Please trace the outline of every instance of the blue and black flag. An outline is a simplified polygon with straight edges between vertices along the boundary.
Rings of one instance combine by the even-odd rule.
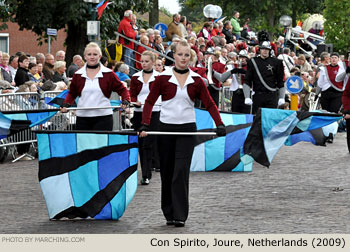
[[[191,164],[191,171],[237,171],[241,172],[252,171],[252,166],[244,166],[240,159],[243,154],[243,146],[251,126],[253,120],[253,116],[248,114],[238,114],[226,112],[220,112],[222,120],[226,126],[226,131],[227,133],[225,137],[199,136],[196,136],[196,142]],[[208,111],[204,110],[196,109],[196,119],[197,131],[202,132],[215,131],[215,124]]]
[[[79,132],[37,131],[39,162],[39,178],[40,184],[47,206],[50,219],[59,219],[64,217],[71,218],[81,217],[79,218],[110,219],[116,220],[121,217],[135,194],[137,187],[138,137],[134,135],[120,134],[116,133],[94,132],[85,133]]]
[[[264,166],[269,167],[274,157],[286,141],[290,135],[299,134],[303,132],[315,132],[315,130],[338,121],[342,118],[340,114],[312,112],[283,110],[278,109],[260,108],[257,113],[251,128],[244,145],[244,153],[247,154],[241,158],[245,164],[253,163],[253,160]],[[309,136],[307,133],[304,137]]]

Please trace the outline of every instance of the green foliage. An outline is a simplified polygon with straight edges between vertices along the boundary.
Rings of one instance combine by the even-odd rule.
[[[350,29],[349,31],[350,18],[349,14],[350,8],[350,2],[347,0],[325,0],[325,5],[326,7],[324,11],[324,16],[326,20],[324,26],[324,30],[326,37],[326,42],[333,44],[334,51],[339,51],[337,52],[345,53],[350,50]]]
[[[209,1],[195,0],[179,0],[180,6],[182,6],[182,10],[180,13],[187,16],[192,21],[201,22],[201,27],[206,20],[203,14],[203,8],[208,4],[214,4],[219,6],[222,8],[223,12],[222,16],[227,16],[226,20],[231,19],[235,10],[240,12],[241,25],[243,25],[246,18],[250,17],[250,25],[251,29],[258,31],[263,29],[271,33],[280,34],[283,28],[279,26],[279,18],[283,15],[288,15],[292,17],[295,25],[296,21],[302,18],[304,13],[321,13],[324,7],[324,0],[302,0],[298,1],[280,0],[218,0],[214,3]]]
[[[161,12],[170,17],[172,17],[172,15],[169,10],[163,7],[161,7],[159,8],[160,12]]]
[[[45,41],[47,28],[66,29],[67,33],[66,46],[67,44],[67,52],[73,49],[77,52],[81,52],[84,47],[87,40],[86,31],[86,24],[88,20],[92,20],[93,14],[97,18],[97,13],[92,10],[92,4],[85,3],[83,0],[28,0],[3,0],[5,7],[1,6],[0,11],[0,21],[5,22],[10,21],[18,23],[21,30],[26,29],[31,30],[39,36],[39,43]],[[111,38],[115,38],[114,32],[117,31],[118,24],[123,16],[124,10],[131,9],[136,12],[145,12],[149,10],[148,0],[130,0],[126,1],[118,0],[110,0],[111,4],[105,10],[100,20],[101,36],[102,39]]]

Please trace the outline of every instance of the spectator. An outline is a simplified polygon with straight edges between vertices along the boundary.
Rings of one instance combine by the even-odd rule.
[[[188,37],[192,37],[196,38],[197,37],[196,34],[192,29],[192,23],[191,21],[187,21],[186,27],[187,31]]]
[[[38,63],[37,65],[38,71],[36,75],[33,75],[38,79],[40,79],[40,83],[44,78],[43,71],[43,65],[42,63]]]
[[[155,33],[153,29],[150,28],[146,30],[148,38],[148,46],[152,48],[154,48]]]
[[[33,63],[29,63],[28,68],[28,74],[30,81],[34,81],[32,82],[36,83],[40,82],[41,79],[39,78],[38,80],[36,76],[37,76],[38,70],[37,64]]]
[[[37,53],[35,57],[36,57],[36,62],[37,64],[41,63],[43,65],[45,62],[45,55],[42,53]]]
[[[56,52],[56,61],[64,61],[65,59],[65,52],[62,50],[60,50]]]
[[[9,60],[9,55],[0,51],[0,80],[4,80],[10,83],[12,83],[12,79],[11,72],[10,72],[8,64]]]
[[[61,81],[55,83],[56,87],[55,87],[54,91],[63,91],[67,89],[67,86],[65,82]]]
[[[213,29],[213,24],[209,22],[206,22],[203,26],[202,30],[199,32],[198,37],[202,37],[206,40],[207,40],[211,41],[212,39],[210,34],[212,29]]]
[[[234,37],[232,33],[232,25],[230,21],[226,21],[224,24],[224,26],[222,32],[224,35],[227,43],[233,43],[235,41]]]
[[[9,71],[11,72],[12,82],[13,84],[14,80],[18,66],[18,56],[11,56],[9,62]]]
[[[311,65],[308,63],[304,54],[300,54],[298,57],[298,64],[300,67],[300,71],[303,72],[307,72],[312,71]]]
[[[120,81],[128,83],[130,82],[129,72],[130,72],[128,65],[125,64],[121,62],[120,62],[118,63],[117,63],[114,69],[114,71],[118,77]]]
[[[74,73],[80,68],[79,65],[82,60],[82,57],[79,55],[74,55],[73,58],[73,60],[71,64],[68,68],[67,72],[67,76],[70,78],[72,78]]]
[[[182,34],[179,25],[180,19],[180,15],[178,14],[174,14],[173,16],[173,20],[168,26],[168,28],[166,32],[165,33],[166,36],[169,41],[172,41],[174,37],[174,35],[176,35],[180,38],[182,38]]]
[[[141,58],[141,54],[145,51],[146,51],[146,48],[142,46],[139,45],[137,48],[136,55],[136,68],[140,70],[142,69],[141,63],[140,62]],[[143,44],[147,46],[149,46],[149,38],[146,36],[142,36],[140,39],[141,44]]]
[[[25,55],[21,55],[18,60],[19,67],[16,73],[15,80],[16,86],[18,87],[26,82],[30,80],[28,74],[28,70],[29,60],[27,56]]]
[[[242,29],[243,30],[240,25],[239,22],[240,13],[238,11],[234,11],[233,14],[233,16],[230,21],[231,21],[232,27],[232,32],[235,36],[237,41],[240,37]]]
[[[184,39],[185,39],[189,36],[188,35],[186,27],[187,20],[186,16],[181,16],[179,25],[178,25],[180,29],[182,36],[180,36]]]
[[[133,13],[131,10],[128,10],[124,12],[124,16],[120,23],[118,27],[118,32],[130,39],[131,39],[135,40],[137,33],[133,28],[131,22],[131,20]],[[129,65],[131,73],[133,74],[134,72],[134,65],[133,58],[134,60],[134,55],[133,51],[135,47],[134,42],[131,41],[120,36],[119,41],[123,46],[123,59],[126,64]]]
[[[45,62],[43,68],[43,72],[45,80],[51,80],[53,75],[54,75],[54,71],[53,69],[55,61],[54,56],[51,54],[49,53],[45,55]]]
[[[155,43],[154,46],[155,50],[162,54],[166,53],[165,52],[164,45],[163,47],[162,41],[163,41],[161,36],[160,35],[156,35],[155,39]]]
[[[66,70],[66,62],[64,61],[56,61],[53,68],[54,72],[54,74],[52,78],[52,81],[55,82],[63,81],[67,86],[69,82],[67,78],[63,76]]]

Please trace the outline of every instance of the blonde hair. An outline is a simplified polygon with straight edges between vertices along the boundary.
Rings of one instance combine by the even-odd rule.
[[[145,51],[141,54],[141,58],[143,56],[149,56],[152,62],[155,62],[156,60],[156,55],[151,51],[145,50],[147,51]]]
[[[56,61],[54,64],[53,70],[55,71],[64,66],[65,67],[66,66],[66,62],[64,61]]]
[[[181,40],[177,42],[176,43],[176,44],[173,50],[175,54],[177,49],[179,46],[189,47],[187,48],[191,49],[191,48],[189,44],[186,40]]]
[[[2,52],[2,57],[5,58],[10,58],[9,54],[5,52]]]
[[[99,54],[99,56],[102,56],[102,52],[98,44],[94,42],[89,42],[91,43],[87,44],[84,50],[84,55],[86,55],[88,49],[92,48],[97,49],[97,50]]]

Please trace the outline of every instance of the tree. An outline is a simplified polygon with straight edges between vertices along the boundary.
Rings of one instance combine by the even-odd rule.
[[[66,52],[67,64],[75,54],[82,54],[87,41],[86,30],[86,22],[92,18],[92,10],[87,3],[81,0],[52,0],[48,1],[36,0],[2,0],[5,7],[0,8],[0,21],[6,22],[9,21],[18,23],[20,30],[27,29],[32,31],[38,35],[41,43],[46,41],[46,28],[65,29],[67,33],[67,37],[65,42],[67,47]],[[148,11],[148,0],[131,0],[127,1],[117,0],[110,0],[111,3],[104,12],[101,18],[101,39],[116,38],[114,33],[117,29],[118,24],[123,16],[124,11],[133,7],[133,11],[141,12],[142,13]]]
[[[159,1],[157,0],[150,0],[151,9],[149,13],[149,25],[152,27],[159,22]]]
[[[325,0],[325,5],[324,16],[326,20],[324,26],[324,32],[326,36],[327,43],[333,43],[334,51],[338,51],[342,53],[346,53],[350,48],[350,33],[349,29],[350,19],[349,13],[350,7],[350,2],[347,0]]]

